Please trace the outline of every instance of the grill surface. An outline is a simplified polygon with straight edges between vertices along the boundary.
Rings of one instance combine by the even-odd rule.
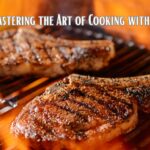
[[[113,37],[110,35],[104,32],[101,28],[97,27],[92,27],[88,26],[80,27],[73,26],[71,27],[58,28],[51,29],[47,28],[43,29],[40,29],[41,32],[50,33],[57,37],[76,39],[82,39],[80,40],[89,39],[104,39],[113,40],[116,48],[117,54],[114,60],[112,60],[109,67],[105,68],[99,72],[95,73],[89,73],[90,75],[104,77],[116,77],[133,76],[137,75],[150,74],[150,53],[142,45],[138,46],[132,41],[125,42],[121,39],[117,37]],[[17,112],[29,101],[34,97],[39,94],[43,92],[46,87],[51,84],[54,80],[53,81],[48,78],[43,78],[31,77],[24,76],[26,77],[9,78],[11,77],[0,78],[0,119],[5,119],[8,115],[10,116],[13,112]],[[128,134],[123,137],[124,141],[131,145],[131,149],[146,149],[150,148],[150,134],[148,133],[150,125],[150,116],[140,112],[139,121],[138,125],[135,130]],[[1,145],[0,148],[1,150]]]

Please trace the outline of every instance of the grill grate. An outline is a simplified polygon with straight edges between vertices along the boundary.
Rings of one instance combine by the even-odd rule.
[[[93,27],[87,26],[81,27],[73,25],[72,27],[66,27],[60,28],[56,27],[50,30],[47,28],[38,30],[38,31],[52,34],[57,37],[75,39],[82,39],[80,40],[89,39],[106,39],[114,41],[117,53],[116,57],[111,62],[109,67],[105,68],[100,71],[96,73],[88,73],[95,76],[113,77],[117,77],[132,76],[137,75],[150,74],[150,52],[145,49],[144,46],[140,45],[138,46],[132,41],[125,42],[120,38],[112,36],[104,32],[101,28],[97,27]],[[22,77],[18,77],[14,78],[6,77],[0,79],[0,117],[20,107],[24,105],[34,97],[42,93],[46,87],[52,83],[53,81],[48,78],[38,78],[30,76],[26,76]],[[125,136],[124,139],[127,143],[128,142],[133,145],[134,148],[140,149],[144,149],[150,147],[150,136],[148,132],[150,125],[150,116],[145,114],[140,113],[139,123],[135,130]]]

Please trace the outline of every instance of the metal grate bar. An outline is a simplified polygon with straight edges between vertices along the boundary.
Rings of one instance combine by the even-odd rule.
[[[98,27],[83,26],[85,27],[78,27],[73,25],[72,27],[55,28],[52,30],[44,30],[41,32],[46,32],[46,34],[52,34],[56,37],[60,37],[72,39],[79,39],[83,40],[88,39],[93,39],[97,40],[102,39],[106,39],[114,41],[116,49],[116,57],[111,61],[109,66],[96,73],[90,73],[90,75],[98,76],[113,77],[131,76],[135,75],[146,74],[150,74],[150,53],[142,46],[137,46],[133,41],[124,42],[121,38],[110,35],[104,32],[105,31]],[[41,94],[47,86],[49,86],[52,82],[52,80],[48,78],[23,77],[10,78],[11,77],[0,78],[0,117],[7,113],[11,110],[12,111],[17,108],[21,107],[37,95]],[[149,131],[150,121],[150,116],[141,113],[138,125],[135,130],[124,136],[124,141],[134,145],[134,149],[146,149],[150,142],[148,140],[149,136],[147,131]]]

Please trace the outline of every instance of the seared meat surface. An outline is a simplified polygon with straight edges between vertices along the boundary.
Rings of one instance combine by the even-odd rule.
[[[20,29],[9,30],[0,32],[0,76],[6,76],[4,75],[12,76],[16,76],[28,74],[32,74],[45,76],[54,77],[67,74],[78,71],[96,71],[108,65],[109,61],[115,56],[114,46],[112,42],[104,40],[105,41],[79,41],[69,40],[57,39],[49,35],[39,32],[35,29],[31,28],[18,28]]]
[[[122,134],[128,133],[130,131],[135,127],[138,120],[138,106],[137,101],[139,101],[139,106],[147,112],[150,112],[150,102],[148,99],[149,95],[150,79],[149,75],[145,76],[126,78],[118,78],[114,79],[108,78],[98,78],[86,76],[76,75],[71,75],[56,83],[47,88],[45,92],[41,95],[35,98],[25,106],[21,112],[14,121],[11,126],[11,130],[12,130],[14,134],[25,137],[26,139],[41,143],[48,142],[47,144],[52,144],[56,142],[60,144],[63,142],[67,143],[74,142],[85,143],[89,143],[98,139],[99,142],[103,141],[109,141],[114,138]]]
[[[150,83],[148,86],[144,86],[134,87],[126,88],[127,93],[131,95],[132,95],[132,96],[137,98],[140,109],[144,111],[145,112],[150,113]],[[150,81],[148,82],[149,84],[150,82]]]

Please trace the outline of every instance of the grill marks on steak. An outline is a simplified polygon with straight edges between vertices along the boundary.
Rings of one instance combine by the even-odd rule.
[[[108,141],[122,134],[124,134],[132,130],[135,126],[137,122],[138,118],[137,111],[137,107],[138,95],[140,96],[143,90],[144,94],[141,96],[141,100],[145,106],[149,105],[149,101],[145,97],[149,96],[149,90],[147,91],[149,87],[150,83],[150,75],[146,76],[127,78],[114,79],[106,78],[97,78],[85,76],[77,75],[70,75],[70,76],[59,82],[50,86],[43,94],[37,97],[24,107],[21,112],[12,124],[11,128],[14,134],[23,136],[31,140],[44,142],[45,141],[53,142],[55,141],[59,142],[64,141],[68,142],[73,141],[88,141],[96,138],[102,141]],[[138,87],[140,89],[140,93],[135,94],[135,89],[136,91]],[[149,112],[150,108],[146,107],[146,111]],[[142,104],[141,108],[145,108]],[[135,88],[134,90],[131,88]]]
[[[106,85],[109,86],[109,90],[110,88],[112,92],[113,90],[112,96],[114,99],[114,87],[121,90],[122,91],[126,94],[127,94],[137,99],[140,109],[145,112],[150,113],[150,103],[149,99],[150,93],[150,75],[141,76],[124,78],[99,78],[89,77],[74,75],[74,81],[77,82],[79,83],[77,84],[83,84],[86,77],[86,83],[87,81],[90,85],[91,86],[95,86],[91,80],[97,80],[97,85],[100,86],[105,87]],[[118,99],[116,96],[115,100],[124,102],[127,104],[122,98]],[[108,96],[108,93],[107,94]]]
[[[144,86],[134,87],[126,88],[126,92],[134,97],[136,97],[138,99],[138,103],[141,109],[142,110],[148,113],[150,113],[150,85],[148,86]]]
[[[112,58],[113,58],[115,54],[114,47],[113,43],[109,41],[78,41],[58,39],[54,38],[51,36],[37,32],[36,30],[28,28],[20,28],[18,29],[4,31],[0,33],[0,67],[1,67],[0,71],[0,75],[18,75],[31,74],[42,75],[51,77],[55,77],[61,75],[62,75],[80,70],[85,71],[96,71],[107,65]]]

